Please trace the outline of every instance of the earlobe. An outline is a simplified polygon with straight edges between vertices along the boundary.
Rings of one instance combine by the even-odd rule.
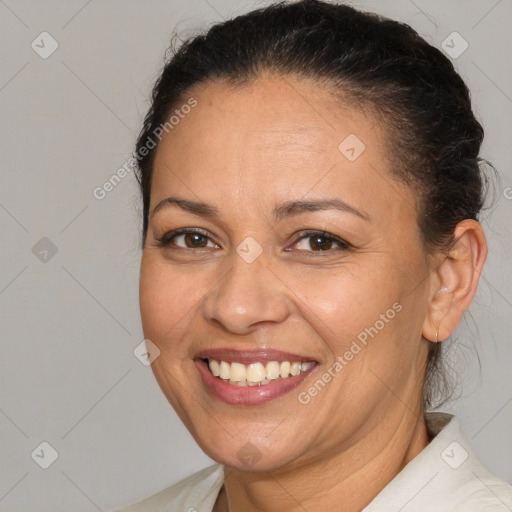
[[[450,327],[454,322],[458,324],[462,317],[463,311],[458,314],[454,307],[454,293],[450,292],[450,288],[446,287],[436,292],[429,305],[427,316],[423,329],[423,337],[433,342],[438,342],[443,341],[451,335],[452,331]],[[449,324],[446,320],[450,320]]]
[[[448,287],[442,287],[435,295],[436,299],[439,295],[445,294],[451,292],[451,289]],[[437,343],[444,340],[443,339],[439,339],[439,333],[440,323],[438,324],[436,328],[435,333],[435,339],[431,341],[433,341]],[[447,311],[449,310],[449,306],[445,308],[443,308]],[[450,299],[450,303],[451,305],[451,301]]]
[[[423,337],[433,342],[442,341],[449,337],[460,322],[464,313],[470,304],[476,292],[479,279],[487,254],[487,246],[483,229],[477,221],[466,219],[458,224],[454,232],[454,242],[441,263],[431,275],[431,284],[433,288],[422,332]]]

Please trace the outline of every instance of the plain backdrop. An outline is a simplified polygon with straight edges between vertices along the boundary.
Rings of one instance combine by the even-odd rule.
[[[100,201],[92,194],[128,160],[147,108],[150,89],[161,68],[172,33],[176,30],[184,37],[196,34],[215,22],[271,2],[240,0],[0,0],[0,227],[2,235],[0,269],[0,510],[11,512],[108,511],[148,496],[212,462],[197,446],[166,401],[150,371],[133,353],[143,339],[138,312],[138,267],[140,259],[140,203],[134,176],[128,175]],[[458,331],[450,360],[461,380],[460,398],[442,408],[456,413],[474,450],[493,472],[510,482],[512,478],[512,399],[510,330],[512,313],[511,236],[512,204],[511,141],[512,107],[512,67],[510,62],[512,7],[511,0],[380,0],[353,3],[410,24],[433,45],[442,48],[446,39],[456,49],[468,48],[452,60],[471,88],[475,111],[487,130],[483,153],[501,172],[502,182],[497,184],[493,209],[484,214],[483,221],[491,252],[476,298]],[[46,470],[40,464],[56,457]]]

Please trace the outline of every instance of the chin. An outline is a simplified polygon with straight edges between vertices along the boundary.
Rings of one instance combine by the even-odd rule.
[[[262,472],[275,471],[291,464],[300,457],[301,447],[296,444],[290,445],[283,443],[283,436],[276,436],[271,438],[263,433],[259,435],[249,434],[245,436],[241,435],[231,435],[216,422],[216,426],[203,423],[204,428],[191,432],[196,442],[209,457],[218,463],[243,472]],[[290,435],[290,439],[297,439],[297,436]]]

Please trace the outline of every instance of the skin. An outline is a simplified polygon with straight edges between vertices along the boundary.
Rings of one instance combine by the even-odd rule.
[[[393,151],[384,126],[369,115],[338,101],[325,89],[292,77],[278,77],[269,73],[238,89],[217,81],[189,91],[199,104],[159,143],[155,160],[149,212],[169,195],[210,204],[220,211],[219,220],[196,215],[174,206],[165,206],[150,216],[140,275],[140,305],[144,333],[162,352],[151,366],[160,387],[201,448],[215,460],[225,465],[225,482],[214,511],[328,510],[357,511],[366,506],[393,477],[429,443],[422,408],[422,393],[428,348],[437,333],[441,341],[453,332],[474,295],[486,254],[485,238],[479,223],[467,219],[458,225],[453,250],[433,255],[426,254],[417,223],[418,203],[413,190],[391,176]],[[319,365],[295,391],[259,406],[228,405],[209,394],[192,360],[199,350],[209,348],[257,349],[267,347],[301,354],[317,361]],[[372,326],[396,302],[402,308],[335,377],[306,405],[297,398],[328,370],[365,328]],[[271,210],[286,200],[340,198],[369,217],[365,220],[351,213],[334,210],[307,212],[274,222]],[[329,250],[319,251],[314,237],[300,238],[305,229],[323,230],[350,243],[348,251],[333,243]],[[177,237],[166,247],[158,246],[157,238],[182,226],[206,230],[209,238]],[[352,163],[337,148],[350,133],[365,143],[366,150]],[[235,252],[238,245],[250,235],[264,250],[254,262],[248,263]],[[236,455],[248,442],[260,458],[251,466]]]

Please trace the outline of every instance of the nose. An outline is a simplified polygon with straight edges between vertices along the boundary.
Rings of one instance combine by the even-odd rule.
[[[257,324],[278,323],[285,321],[289,315],[291,303],[286,292],[286,286],[278,277],[275,270],[271,270],[264,262],[265,258],[261,256],[254,262],[248,263],[235,253],[232,266],[214,288],[203,298],[202,313],[207,321],[216,325],[231,333],[243,335],[251,332]]]

